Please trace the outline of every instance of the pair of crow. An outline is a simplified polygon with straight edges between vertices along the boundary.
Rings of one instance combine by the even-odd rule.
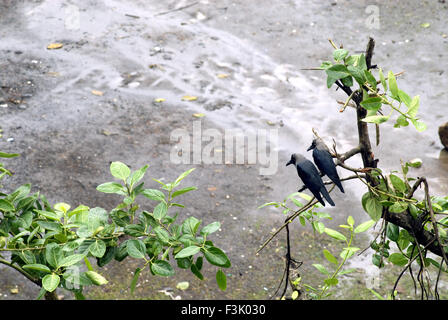
[[[328,192],[317,169],[313,163],[302,155],[295,153],[291,157],[290,161],[285,165],[295,164],[299,176],[305,185],[322,205],[325,206],[325,203],[322,198],[321,193],[328,203],[333,206],[335,205]],[[335,164],[328,148],[321,138],[317,137],[313,141],[311,146],[306,150],[308,151],[313,149],[313,156],[314,162],[322,173],[332,180],[344,194],[344,190],[337,172]]]

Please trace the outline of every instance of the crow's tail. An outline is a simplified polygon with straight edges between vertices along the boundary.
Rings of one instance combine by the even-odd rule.
[[[324,187],[326,186],[322,186],[321,191],[322,194],[327,201],[331,206],[335,206],[335,204],[331,198],[326,188]]]

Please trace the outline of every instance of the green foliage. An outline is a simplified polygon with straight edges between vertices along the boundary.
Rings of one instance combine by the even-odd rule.
[[[336,240],[346,244],[339,253],[338,258],[325,248],[322,254],[334,270],[332,272],[323,265],[318,263],[312,264],[325,277],[321,288],[317,289],[307,284],[301,284],[305,289],[307,296],[312,299],[321,299],[332,295],[329,291],[339,283],[339,277],[343,275],[354,271],[354,269],[342,269],[346,263],[360,248],[355,247],[352,245],[355,235],[366,231],[374,225],[375,221],[371,220],[362,223],[355,227],[355,222],[352,216],[347,217],[347,225],[340,225],[342,232],[330,228],[326,227],[323,221],[325,219],[333,219],[328,213],[319,212],[315,211],[323,206],[319,203],[310,206],[312,198],[304,193],[296,192],[289,195],[281,202],[269,202],[262,205],[259,208],[270,206],[280,209],[285,215],[301,213],[298,217],[301,225],[306,226],[308,224],[312,227],[314,232],[324,233]],[[303,280],[299,278],[291,281],[295,284],[296,289]],[[293,300],[297,299],[298,293],[294,290],[291,297]],[[297,197],[304,199],[308,202],[304,205]],[[348,237],[342,233],[349,232]]]
[[[327,77],[327,84],[328,88],[332,87],[337,81],[348,87],[353,87],[354,83],[353,78],[358,85],[358,89],[362,94],[363,98],[360,105],[368,111],[366,117],[361,121],[378,124],[389,121],[394,110],[398,115],[394,125],[396,128],[408,126],[410,121],[418,132],[423,131],[427,128],[426,124],[419,120],[417,115],[420,104],[420,100],[419,96],[410,97],[407,93],[398,88],[396,77],[392,71],[389,71],[386,79],[381,68],[378,71],[378,81],[372,70],[367,69],[366,59],[364,54],[349,55],[348,51],[344,49],[334,49],[333,54],[334,62],[326,61],[322,63],[320,68],[326,71]],[[382,113],[387,106],[390,110],[388,114]],[[378,86],[381,85],[382,89]]]
[[[38,297],[47,292],[53,292],[58,286],[74,292],[76,298],[83,298],[82,291],[85,286],[106,284],[108,280],[92,267],[90,259],[96,260],[98,267],[103,267],[113,260],[122,261],[128,257],[142,260],[142,264],[135,272],[130,286],[133,293],[140,274],[147,267],[153,275],[166,277],[174,275],[176,266],[185,269],[189,268],[198,278],[203,279],[201,272],[204,257],[212,265],[219,267],[216,279],[219,289],[226,290],[226,280],[221,268],[227,268],[232,265],[224,252],[215,246],[208,236],[220,228],[220,222],[214,222],[200,229],[201,221],[191,216],[179,223],[178,214],[172,215],[172,207],[184,207],[172,201],[176,197],[196,189],[195,187],[178,188],[182,180],[191,173],[193,169],[184,172],[172,183],[163,183],[157,180],[161,185],[161,189],[145,189],[142,180],[148,167],[147,165],[133,172],[123,162],[112,162],[110,168],[111,175],[121,182],[106,182],[97,187],[97,191],[121,195],[122,201],[114,209],[109,212],[102,208],[91,208],[81,205],[71,210],[70,204],[60,203],[51,206],[43,195],[37,193],[31,194],[31,185],[23,185],[10,194],[3,194],[0,199],[0,262],[8,265],[12,264],[31,279],[42,284],[43,289]],[[142,210],[137,200],[139,196],[152,202],[153,210]],[[10,262],[1,256],[1,252],[11,252]],[[123,240],[124,235],[128,235],[127,240]],[[194,255],[199,255],[194,263]]]

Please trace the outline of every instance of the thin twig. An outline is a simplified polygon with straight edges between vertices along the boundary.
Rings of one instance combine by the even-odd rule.
[[[282,230],[290,223],[302,213],[318,203],[314,196],[306,205],[295,212],[289,217],[286,218],[284,224],[270,236],[256,252],[257,255],[261,250],[265,248],[268,243]],[[335,184],[333,184],[333,185],[328,192],[330,193],[334,190],[335,186]]]
[[[289,231],[289,227],[288,223],[285,227],[286,229],[287,245],[286,264],[286,275],[285,284],[281,297],[284,297],[285,293],[286,293],[289,281],[290,268],[291,258],[291,253],[290,238]]]
[[[177,8],[167,11],[156,14],[155,15],[155,16],[159,16],[168,14],[174,12],[183,10],[193,6],[199,3],[199,1],[197,1],[190,4]]]
[[[353,91],[348,97],[346,101],[342,107],[342,108],[338,111],[342,113],[343,112],[344,112],[349,103],[353,97],[353,96],[355,92]]]

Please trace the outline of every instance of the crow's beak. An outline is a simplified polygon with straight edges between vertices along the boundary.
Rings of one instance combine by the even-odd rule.
[[[312,149],[313,149],[313,145],[312,145],[306,150],[309,151]]]
[[[285,165],[287,166],[294,163],[293,162],[292,160],[291,160]]]

